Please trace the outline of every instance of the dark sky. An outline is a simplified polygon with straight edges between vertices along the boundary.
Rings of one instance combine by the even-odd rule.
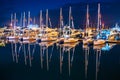
[[[32,15],[37,15],[39,11],[39,10],[52,9],[58,8],[65,4],[70,3],[86,2],[90,3],[97,2],[116,2],[120,0],[0,0],[0,25],[2,25],[7,24],[8,20],[9,18],[10,20],[10,14],[15,12],[20,14],[21,12],[26,11],[31,11],[32,13]]]

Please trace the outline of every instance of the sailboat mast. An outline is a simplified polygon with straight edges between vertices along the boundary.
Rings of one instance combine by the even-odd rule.
[[[28,13],[28,27],[30,24],[30,10]]]
[[[103,28],[102,27],[101,18],[101,12],[99,10],[99,21],[100,19],[99,23],[100,27],[99,29]],[[99,7],[100,9],[100,5],[99,3]]]
[[[49,19],[49,24],[52,29],[52,25],[50,17]]]
[[[21,27],[22,25],[22,14],[21,12],[20,24]]]
[[[25,27],[25,20],[26,22],[25,15],[25,11],[23,14],[23,27]]]
[[[15,30],[16,22],[16,12],[14,15],[14,28]]]
[[[48,27],[48,8],[46,11],[46,27]]]
[[[42,29],[42,10],[40,10],[40,26]]]
[[[63,19],[62,12],[62,8],[60,8],[60,37],[61,35],[63,23],[62,21]]]
[[[13,22],[13,14],[11,14],[11,27],[13,27],[12,20]]]
[[[16,21],[16,12],[14,15],[14,35],[15,37],[15,33]]]
[[[36,23],[35,17],[34,16],[34,26]]]
[[[70,24],[71,14],[71,7],[70,5],[69,12],[69,26],[70,28]]]
[[[89,26],[89,5],[87,5],[87,9],[86,20],[86,30]]]
[[[98,5],[98,17],[97,28],[97,32],[100,28],[100,2]]]
[[[62,8],[60,8],[60,29],[61,29],[63,24],[62,23],[63,16],[62,15]]]

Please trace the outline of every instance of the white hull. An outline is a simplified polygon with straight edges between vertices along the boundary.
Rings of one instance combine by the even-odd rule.
[[[10,36],[6,38],[9,39],[7,40],[11,42],[12,40],[12,42],[18,40],[18,37],[14,36]]]
[[[58,42],[63,41],[65,43],[74,43],[78,41],[78,39],[70,38],[67,39],[61,38],[58,40]]]
[[[23,39],[23,41],[31,40],[35,40],[35,38],[29,37],[21,37],[18,39]]]
[[[97,39],[99,40],[95,40],[93,44],[96,45],[100,45],[105,44],[105,40]]]
[[[55,41],[58,39],[56,38],[50,37],[47,37],[43,38],[38,38],[35,40],[41,40],[41,42],[44,42]]]
[[[93,39],[83,39],[83,43],[84,45],[91,44],[93,43]]]

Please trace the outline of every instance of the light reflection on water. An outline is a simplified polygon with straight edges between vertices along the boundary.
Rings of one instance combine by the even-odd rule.
[[[54,42],[46,42],[40,43],[32,42],[34,43],[18,42],[11,42],[10,44],[11,48],[12,58],[13,62],[17,63],[16,66],[19,63],[23,63],[27,66],[28,66],[28,64],[31,69],[34,65],[35,64],[40,64],[40,68],[45,70],[49,72],[50,71],[55,68],[57,68],[59,75],[66,75],[70,77],[71,77],[73,74],[75,78],[76,76],[74,75],[77,74],[78,73],[79,75],[79,73],[83,76],[81,80],[84,80],[91,79],[90,75],[92,75],[94,80],[98,80],[99,79],[98,76],[99,70],[100,72],[101,55],[109,52],[109,51],[116,45],[111,43],[109,44],[107,43],[103,45],[96,46],[92,46],[82,45],[82,43],[80,42],[78,42],[70,44],[61,44],[61,45]],[[83,71],[79,71],[82,69],[78,69],[78,71],[75,71],[75,73],[76,74],[72,73],[76,70],[75,67],[75,66],[80,66],[81,64],[84,68],[80,67],[84,70]],[[90,67],[88,67],[92,65],[92,68]],[[52,74],[52,71],[51,73],[48,74]],[[57,63],[57,64],[54,63],[58,62]],[[79,63],[79,64],[76,63],[80,62]],[[91,70],[91,68],[92,69],[92,73]],[[92,59],[91,57],[92,54]],[[56,73],[55,71],[54,73]],[[91,62],[92,61],[94,62]]]

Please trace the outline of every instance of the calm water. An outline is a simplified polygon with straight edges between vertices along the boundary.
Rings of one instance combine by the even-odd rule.
[[[45,46],[43,43],[39,44],[33,43],[29,44],[23,43],[15,43],[11,42],[13,43],[7,43],[5,47],[0,47],[0,80],[120,80],[119,73],[120,75],[120,45],[112,44],[108,44],[100,46],[90,46],[92,47],[83,46],[81,42],[67,45],[61,45],[50,43],[48,43]],[[51,46],[47,45],[51,44]]]

